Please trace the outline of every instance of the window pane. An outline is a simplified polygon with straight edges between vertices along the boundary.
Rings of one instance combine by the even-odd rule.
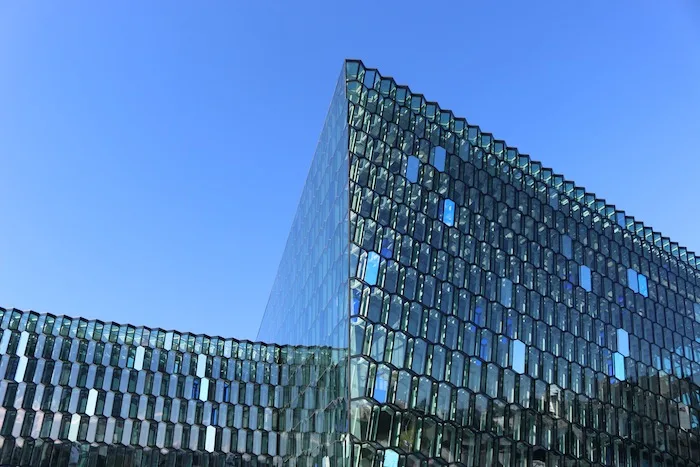
[[[500,293],[500,302],[505,306],[510,308],[512,305],[512,290],[513,286],[511,280],[503,278],[499,281],[501,282]]]
[[[443,206],[443,222],[449,226],[453,226],[455,217],[455,202],[449,199],[445,199]]]
[[[572,242],[571,238],[567,235],[562,235],[561,239],[562,247],[562,254],[566,257],[570,259],[572,258]]]
[[[375,252],[369,252],[367,256],[367,262],[364,279],[367,283],[371,285],[376,285],[377,281],[379,266],[379,262],[380,256]]]
[[[624,356],[630,356],[629,343],[629,336],[627,332],[623,329],[617,329],[617,346],[618,352]]]
[[[418,158],[414,156],[409,156],[408,158],[406,172],[406,177],[410,182],[414,183],[418,181],[418,175],[420,164],[420,162]]]
[[[385,403],[387,399],[388,381],[388,375],[386,369],[380,369],[377,373],[374,390],[374,399],[381,403]]]
[[[638,283],[637,272],[630,268],[630,269],[627,270],[627,277],[628,285],[633,291],[637,292],[639,291],[638,287]]]
[[[525,345],[522,341],[518,340],[513,340],[512,343],[511,354],[512,366],[513,370],[521,374],[525,372]]]
[[[433,165],[436,169],[440,171],[444,171],[445,165],[446,155],[445,148],[438,146],[434,148],[433,155]]]
[[[383,462],[384,467],[398,467],[399,457],[398,453],[392,450],[387,450],[384,454],[384,464]]]
[[[591,273],[589,268],[584,265],[580,265],[580,284],[586,291],[591,291]]]
[[[642,274],[638,274],[638,289],[639,293],[646,297],[648,297],[648,292],[647,277]]]
[[[625,380],[625,374],[624,357],[621,353],[617,352],[613,356],[614,377],[621,381]]]

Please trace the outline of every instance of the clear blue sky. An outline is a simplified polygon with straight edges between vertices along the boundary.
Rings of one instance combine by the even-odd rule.
[[[700,4],[695,0],[597,2],[455,2],[451,8],[425,7],[425,2],[324,1],[267,3],[262,1],[156,2],[0,2],[0,289],[0,306],[249,338],[255,336],[343,58],[359,58],[469,120],[586,187],[694,251],[700,251],[699,190],[700,162]]]

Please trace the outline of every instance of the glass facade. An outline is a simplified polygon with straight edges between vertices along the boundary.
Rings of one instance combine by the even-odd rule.
[[[354,466],[397,465],[411,467],[434,465],[489,466],[685,466],[700,465],[700,276],[695,255],[475,126],[357,62],[346,62],[349,130],[351,245],[350,430]]]
[[[0,366],[0,465],[211,465],[399,467],[456,466],[642,466],[687,467],[700,465],[700,273],[695,255],[637,220],[430,101],[357,61],[346,61],[333,98],[258,335],[265,344],[1,309]]]
[[[0,309],[0,403],[0,465],[63,466],[173,466],[312,465],[321,449],[307,446],[310,439],[320,445],[330,442],[327,438],[310,436],[314,423],[324,428],[322,417],[303,417],[337,398],[337,372],[345,371],[330,348],[274,345],[64,317]],[[297,427],[299,418],[313,425]]]

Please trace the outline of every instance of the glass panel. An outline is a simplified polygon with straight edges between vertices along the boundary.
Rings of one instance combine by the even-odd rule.
[[[364,278],[365,282],[371,285],[376,285],[378,276],[380,256],[375,252],[369,252],[367,256],[367,263]]]
[[[446,154],[445,148],[438,146],[433,149],[433,159],[432,164],[436,169],[440,171],[444,171],[445,166]]]
[[[455,202],[449,199],[445,199],[443,206],[443,221],[446,225],[450,226],[454,226],[455,214]]]
[[[512,369],[518,373],[523,374],[525,371],[525,363],[526,347],[523,341],[517,340],[513,340],[511,347],[511,365]]]
[[[640,294],[646,297],[648,297],[648,285],[646,276],[642,274],[638,274],[638,289]]]
[[[586,290],[590,292],[591,290],[591,272],[589,268],[584,265],[580,265],[580,285]]]
[[[201,381],[199,389],[199,393],[198,395],[200,400],[204,401],[208,400],[209,382],[208,378],[203,378]]]
[[[418,158],[414,156],[409,156],[408,158],[406,172],[406,177],[410,182],[415,183],[418,181],[418,177],[420,162]]]
[[[614,375],[618,380],[623,381],[626,379],[625,374],[625,366],[624,357],[621,353],[617,352],[613,354],[613,363]]]
[[[398,467],[399,460],[399,456],[398,453],[392,450],[386,450],[384,454],[384,464],[383,462],[384,467]]]
[[[630,356],[629,340],[629,336],[627,332],[623,329],[617,329],[617,349],[619,353],[626,357]]]
[[[134,365],[133,366],[135,370],[142,370],[143,368],[143,364],[145,353],[145,348],[140,346],[136,348]]]
[[[561,237],[562,249],[562,254],[566,257],[570,259],[572,258],[572,238],[567,235],[562,235]]]
[[[500,290],[500,302],[506,307],[510,308],[512,305],[512,295],[513,285],[511,280],[504,278],[499,279],[501,283]]]
[[[95,414],[96,403],[97,403],[98,392],[95,388],[91,388],[88,393],[88,397],[85,412],[87,415],[91,416]]]
[[[630,268],[627,271],[627,279],[628,285],[633,291],[637,292],[639,291],[638,284],[637,272]]]
[[[381,403],[385,403],[387,399],[388,383],[388,371],[385,369],[381,369],[383,370],[378,371],[375,382],[374,391],[374,399]]]
[[[205,376],[205,372],[207,357],[203,354],[198,354],[197,359],[196,376],[202,378]]]

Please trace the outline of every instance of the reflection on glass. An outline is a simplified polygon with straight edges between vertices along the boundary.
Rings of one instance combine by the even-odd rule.
[[[549,197],[549,203],[552,208],[556,210],[559,209],[559,195],[556,191],[552,190],[550,190]]]
[[[445,199],[443,205],[443,221],[446,225],[450,226],[454,226],[455,212],[455,202],[449,199]]]
[[[512,295],[513,285],[511,280],[504,278],[499,279],[501,283],[500,290],[500,302],[506,307],[510,308],[512,305]]]
[[[367,256],[367,263],[364,278],[365,282],[371,285],[375,285],[377,282],[379,267],[380,256],[375,252],[369,252]]]
[[[638,273],[638,290],[640,294],[646,297],[648,297],[648,285],[646,276],[640,273],[639,275]]]
[[[377,373],[374,390],[374,399],[381,403],[385,403],[387,399],[388,381],[388,377],[384,370],[382,370]]]
[[[626,330],[619,328],[621,329],[617,329],[617,351],[627,358],[630,355],[629,342],[629,336]]]
[[[626,221],[625,214],[622,212],[618,212],[617,215],[617,221],[619,226],[623,228],[626,228]]]
[[[443,172],[445,168],[446,154],[445,148],[438,146],[433,149],[433,157],[432,164],[436,169]]]
[[[514,371],[521,374],[525,373],[525,355],[526,347],[523,341],[517,340],[513,340],[511,348],[511,359],[512,361],[511,366]]]
[[[620,352],[615,352],[613,356],[613,363],[614,375],[617,380],[623,381],[626,379],[625,370],[625,366],[624,357]]]
[[[591,272],[589,267],[581,264],[579,273],[580,279],[580,283],[581,287],[590,292],[591,290]]]
[[[572,238],[567,235],[562,235],[561,239],[562,247],[562,254],[566,257],[570,259],[572,258]]]
[[[392,257],[393,256],[394,242],[393,238],[386,238],[382,239],[381,251],[380,252],[383,257],[388,259]]]
[[[406,177],[410,182],[415,183],[418,181],[418,177],[420,162],[418,158],[414,156],[409,156],[407,162],[406,173]]]
[[[639,290],[638,285],[638,281],[637,272],[634,270],[628,267],[627,272],[627,279],[628,285],[633,291],[638,292]]]
[[[398,467],[399,457],[398,453],[392,450],[386,450],[384,454],[384,464],[383,462],[384,467]]]

